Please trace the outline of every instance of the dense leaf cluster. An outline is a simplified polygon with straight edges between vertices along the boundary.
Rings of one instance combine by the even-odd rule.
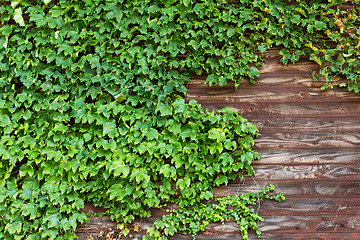
[[[248,239],[248,232],[251,228],[256,231],[256,235],[260,238],[261,232],[257,224],[259,221],[263,221],[254,208],[249,208],[248,205],[254,205],[259,204],[259,201],[269,198],[280,202],[285,199],[280,193],[274,196],[270,196],[267,194],[275,189],[273,185],[271,185],[255,193],[245,193],[239,196],[239,195],[230,196],[216,199],[216,204],[198,204],[191,209],[186,209],[182,208],[170,211],[170,215],[164,215],[162,219],[155,222],[155,226],[150,228],[148,231],[148,235],[144,237],[144,240],[149,239],[159,239],[166,240],[168,235],[172,235],[180,231],[185,233],[192,234],[194,238],[201,231],[205,231],[205,227],[212,222],[219,222],[223,223],[233,221],[237,223],[240,227],[241,234],[243,239]]]
[[[243,78],[253,79],[260,74],[256,67],[262,64],[261,53],[273,46],[282,45],[283,62],[298,60],[301,55],[307,54],[322,66],[320,73],[330,82],[333,76],[340,74],[347,77],[349,90],[359,91],[359,7],[341,10],[336,3],[324,4],[318,1],[288,5],[280,1],[240,1],[236,4],[213,0],[150,1],[98,0],[73,1],[61,0],[20,0],[1,3],[0,9],[0,239],[72,239],[78,223],[88,220],[86,214],[81,212],[86,200],[107,208],[113,219],[125,223],[133,222],[134,216],[146,217],[150,215],[149,208],[161,206],[163,202],[174,202],[184,207],[213,197],[212,188],[224,184],[242,174],[254,174],[251,162],[260,157],[250,148],[257,133],[256,128],[232,110],[225,109],[216,114],[202,109],[196,102],[185,103],[181,97],[186,95],[185,82],[189,81],[192,74],[207,73],[207,83],[225,85],[228,80],[234,81],[237,87]]]

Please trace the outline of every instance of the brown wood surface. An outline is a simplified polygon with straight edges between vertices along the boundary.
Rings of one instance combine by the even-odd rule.
[[[278,48],[265,52],[265,65],[260,68],[261,74],[254,85],[244,80],[236,90],[233,83],[221,87],[204,85],[205,76],[194,76],[192,81],[187,84],[188,92],[187,101],[194,99],[210,110],[218,110],[224,107],[233,108],[258,127],[261,135],[255,142],[254,148],[263,157],[254,163],[255,177],[246,177],[242,180],[230,182],[227,187],[214,188],[214,197],[220,197],[254,191],[271,184],[288,199],[283,202],[264,201],[254,208],[259,209],[259,214],[265,219],[260,224],[263,239],[269,240],[278,239],[360,239],[360,95],[337,87],[324,91],[319,90],[322,83],[312,81],[311,72],[320,67],[303,59],[296,64],[282,65],[279,61]],[[107,217],[101,218],[92,218],[89,223],[81,225],[76,232],[80,240],[84,240],[90,235],[94,239],[105,239],[105,234],[116,230],[116,224]],[[224,223],[211,223],[204,232],[198,235],[196,239],[241,239],[239,228],[233,221]],[[165,213],[164,209],[152,210],[153,217],[146,219],[139,219],[128,228],[138,231],[131,231],[131,239],[136,237],[140,239],[153,222]],[[85,211],[92,212],[104,211],[103,209],[95,208],[88,204]],[[190,235],[177,234],[173,239],[193,239]],[[257,239],[253,231],[249,239]],[[345,81],[339,78],[338,83]],[[99,237],[101,232],[103,238]]]

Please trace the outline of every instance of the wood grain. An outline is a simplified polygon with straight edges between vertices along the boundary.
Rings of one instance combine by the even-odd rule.
[[[254,167],[256,174],[256,179],[261,180],[281,181],[288,180],[304,180],[308,179],[325,180],[356,180],[360,179],[360,164],[350,165],[339,164],[337,165],[330,165],[318,164],[316,165],[278,165],[280,166],[272,165],[257,165]]]
[[[311,215],[305,216],[282,216],[275,215],[271,216],[267,216],[264,221],[259,224],[260,229],[263,233],[263,238],[266,239],[266,235],[269,236],[290,234],[319,233],[328,233],[341,232],[343,235],[348,233],[350,236],[354,236],[353,234],[360,231],[360,216],[354,216],[343,215],[339,216],[315,216]],[[205,231],[198,235],[196,239],[223,239],[219,237],[233,235],[240,237],[240,230],[238,225],[234,222],[224,222],[223,224],[211,223],[205,228]],[[130,239],[136,237],[142,237],[146,231],[153,223],[157,219],[153,218],[150,218],[140,223],[138,222],[128,226],[129,229],[134,229],[134,226],[138,226],[137,232],[131,231],[132,236],[125,239]],[[110,232],[114,230],[113,226],[109,224],[102,232]],[[183,235],[177,234],[175,239],[187,239],[188,235]],[[85,237],[90,234],[82,234],[80,239],[86,239]],[[99,237],[99,232],[97,235],[93,234],[94,237]]]
[[[360,233],[355,232],[333,233],[335,232],[327,233],[273,233],[263,232],[261,236],[261,240],[273,240],[277,239],[286,240],[339,240],[349,240],[360,239]],[[207,232],[207,235],[203,234],[203,233],[196,236],[196,240],[209,240],[214,239],[223,240],[242,239],[240,233],[224,233],[220,234],[217,232]],[[100,238],[97,233],[91,233],[87,234],[78,234],[79,240],[88,240],[86,236],[91,236],[93,240],[104,240],[105,238],[104,236]],[[170,240],[193,240],[193,237],[190,235],[184,235],[178,234],[173,237],[167,238]],[[125,238],[123,237],[118,239],[132,239],[136,238],[140,239],[145,234],[137,233],[136,234],[132,233],[131,237]],[[260,240],[252,233],[250,233],[249,240]]]
[[[337,198],[333,197],[325,198],[295,198],[287,197],[286,200],[280,203],[275,201],[263,201],[260,206],[259,213],[262,216],[266,219],[268,215],[289,216],[326,215],[332,216],[347,215],[360,215],[360,198],[345,198],[341,197]]]
[[[211,86],[204,84],[207,75],[193,76],[191,81],[186,84],[188,91],[187,101],[195,99],[205,108],[216,110],[226,107],[232,108],[257,126],[261,135],[255,142],[254,149],[263,157],[253,163],[256,173],[255,177],[246,177],[241,181],[232,181],[225,187],[214,188],[214,197],[221,197],[258,190],[272,184],[276,187],[275,193],[280,191],[286,198],[285,202],[264,201],[254,208],[259,208],[259,214],[265,218],[260,224],[263,233],[261,239],[269,240],[280,239],[315,239],[319,240],[332,239],[360,239],[360,95],[339,87],[321,92],[319,88],[323,83],[322,79],[317,82],[312,79],[312,72],[320,68],[303,57],[298,63],[285,65],[279,62],[278,47],[264,53],[265,63],[260,69],[261,73],[254,85],[245,79],[236,90],[232,81],[225,86]],[[85,240],[90,235],[95,239],[105,239],[106,233],[115,232],[116,223],[110,221],[109,217],[91,218],[89,222],[78,227],[77,234],[80,240]],[[211,223],[204,232],[199,234],[195,239],[242,239],[236,223],[227,222],[223,225],[219,223]],[[141,238],[150,226],[165,213],[165,209],[152,209],[153,217],[146,219],[137,219],[134,224],[129,226],[131,236],[122,239]],[[93,213],[106,210],[99,208],[94,208],[87,202],[84,211]],[[189,235],[178,234],[168,239],[194,239]],[[336,78],[337,84],[346,81],[342,78]],[[257,239],[253,231],[248,238]],[[102,232],[102,238],[98,236]]]
[[[325,148],[360,148],[360,133],[308,133],[306,132],[302,133],[296,132],[298,133],[265,133],[255,140],[254,149],[283,149],[300,148],[304,149]],[[303,151],[309,151],[308,149]]]
[[[360,198],[360,180],[340,180],[320,180],[316,179],[304,180],[285,180],[281,181],[267,180],[261,180],[256,178],[245,177],[245,185],[241,182],[234,182],[230,183],[227,187],[219,187],[214,189],[214,197],[221,197],[248,192],[257,191],[271,184],[275,185],[276,192],[280,192],[287,197],[298,198],[322,198],[337,197]]]
[[[328,117],[324,118],[318,117],[309,118],[293,117],[278,117],[270,118],[272,117],[262,118],[247,118],[250,122],[257,126],[261,134],[270,133],[318,133],[322,132],[331,133],[351,133],[360,132],[360,117],[349,117],[345,118],[336,116],[338,117]]]
[[[360,96],[349,92],[344,89],[337,91],[323,91],[318,88],[311,89],[307,87],[286,89],[287,88],[278,88],[270,87],[267,89],[253,87],[251,88],[242,88],[235,91],[227,90],[215,91],[217,90],[203,92],[199,89],[196,91],[189,91],[187,97],[190,100],[195,100],[201,103],[207,103],[212,101],[216,102],[220,101],[226,103],[249,102],[254,102],[261,103],[270,101],[274,103],[281,102],[295,102],[299,103],[310,102],[314,103],[321,102],[336,102],[343,98],[347,98],[347,101],[355,101],[360,103]]]
[[[112,221],[111,220],[109,216],[105,216],[101,217],[92,217],[87,223],[79,225],[76,231],[78,233],[98,233],[102,231],[111,231],[115,229],[116,229],[116,227],[117,223]]]
[[[260,103],[256,102],[248,102],[222,101],[205,101],[199,100],[198,102],[205,108],[212,110],[219,110],[226,107],[232,108],[245,118],[257,118],[280,117],[317,117],[321,118],[342,116],[343,118],[350,117],[360,117],[360,103],[349,101],[341,101],[329,103],[325,102],[313,103],[298,103],[296,102],[282,103],[264,102]]]
[[[329,149],[311,149],[311,151],[302,149],[287,149],[283,150],[277,149],[257,149],[257,151],[260,155],[261,159],[254,162],[253,165],[267,165],[271,164],[276,165],[284,165],[321,164],[342,164],[348,166],[354,164],[359,164],[360,160],[360,148],[353,148],[349,149],[345,148],[335,149],[337,148],[331,148]]]

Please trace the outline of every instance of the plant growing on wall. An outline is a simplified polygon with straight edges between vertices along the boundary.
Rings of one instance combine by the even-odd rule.
[[[253,194],[219,199],[217,205],[205,204],[200,201],[213,199],[212,187],[224,185],[239,176],[255,174],[250,163],[260,157],[251,148],[257,133],[257,128],[231,109],[225,108],[216,113],[205,110],[194,101],[187,103],[182,99],[186,94],[185,84],[193,74],[207,74],[206,83],[224,85],[229,81],[234,81],[236,87],[245,78],[253,81],[259,74],[258,66],[263,64],[262,53],[273,46],[281,46],[282,63],[295,62],[303,55],[307,55],[322,67],[314,76],[327,78],[323,89],[336,84],[335,75],[345,76],[349,83],[341,83],[352,91],[359,92],[359,1],[346,1],[353,6],[342,10],[342,1],[324,4],[319,1],[301,2],[289,5],[281,1],[241,1],[231,5],[227,1],[205,0],[200,1],[182,0],[153,1],[95,0],[75,1],[56,0],[3,1],[0,7],[0,187],[0,239],[74,239],[77,223],[86,221],[88,216],[80,211],[86,200],[106,208],[114,221],[131,224],[135,216],[150,217],[150,208],[159,208],[166,202],[175,202],[181,209],[158,221],[149,232],[149,237],[159,238],[180,231],[195,234],[203,229],[206,222],[236,219],[245,239],[249,228],[257,230],[256,222],[261,218],[245,206],[269,197],[270,187]],[[188,219],[174,229],[165,228],[168,221],[176,221],[172,216],[190,216],[185,207],[196,209],[221,210],[222,216],[199,216],[204,220],[198,228],[192,227],[193,221]],[[283,196],[277,195],[273,199],[281,201]],[[229,206],[235,207],[236,211],[230,210]]]

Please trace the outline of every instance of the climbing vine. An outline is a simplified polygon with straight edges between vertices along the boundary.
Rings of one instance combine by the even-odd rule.
[[[158,221],[148,234],[155,238],[180,231],[196,234],[210,221],[224,221],[228,216],[239,224],[245,239],[249,228],[259,230],[255,222],[262,219],[245,206],[255,204],[254,199],[264,199],[272,188],[267,188],[254,195],[235,196],[217,200],[217,205],[208,205],[200,202],[213,199],[213,186],[220,186],[245,175],[255,175],[251,163],[260,157],[251,148],[258,134],[256,127],[231,109],[225,108],[216,113],[204,109],[194,101],[187,103],[182,98],[186,96],[185,84],[193,74],[206,74],[206,83],[222,85],[234,80],[236,88],[244,78],[254,82],[260,73],[258,69],[263,63],[262,53],[275,46],[281,46],[282,63],[295,62],[303,55],[320,65],[320,70],[314,73],[314,77],[326,79],[323,89],[338,85],[359,93],[360,52],[359,1],[333,1],[327,4],[317,0],[289,3],[277,0],[238,1],[234,4],[224,0],[163,0],[159,1],[91,0],[18,0],[3,1],[0,5],[0,239],[74,239],[77,225],[87,220],[89,216],[81,211],[86,201],[107,208],[112,219],[122,223],[131,223],[136,216],[150,217],[150,208],[160,208],[166,201],[180,205],[180,210]],[[176,215],[190,216],[197,209],[205,209],[211,212],[219,210],[222,215],[202,215],[203,222],[195,229],[192,222],[177,223],[176,228],[171,230],[163,228],[169,221],[176,222]],[[348,82],[337,83],[337,76],[343,76]],[[281,201],[283,196],[278,195],[273,199]]]

